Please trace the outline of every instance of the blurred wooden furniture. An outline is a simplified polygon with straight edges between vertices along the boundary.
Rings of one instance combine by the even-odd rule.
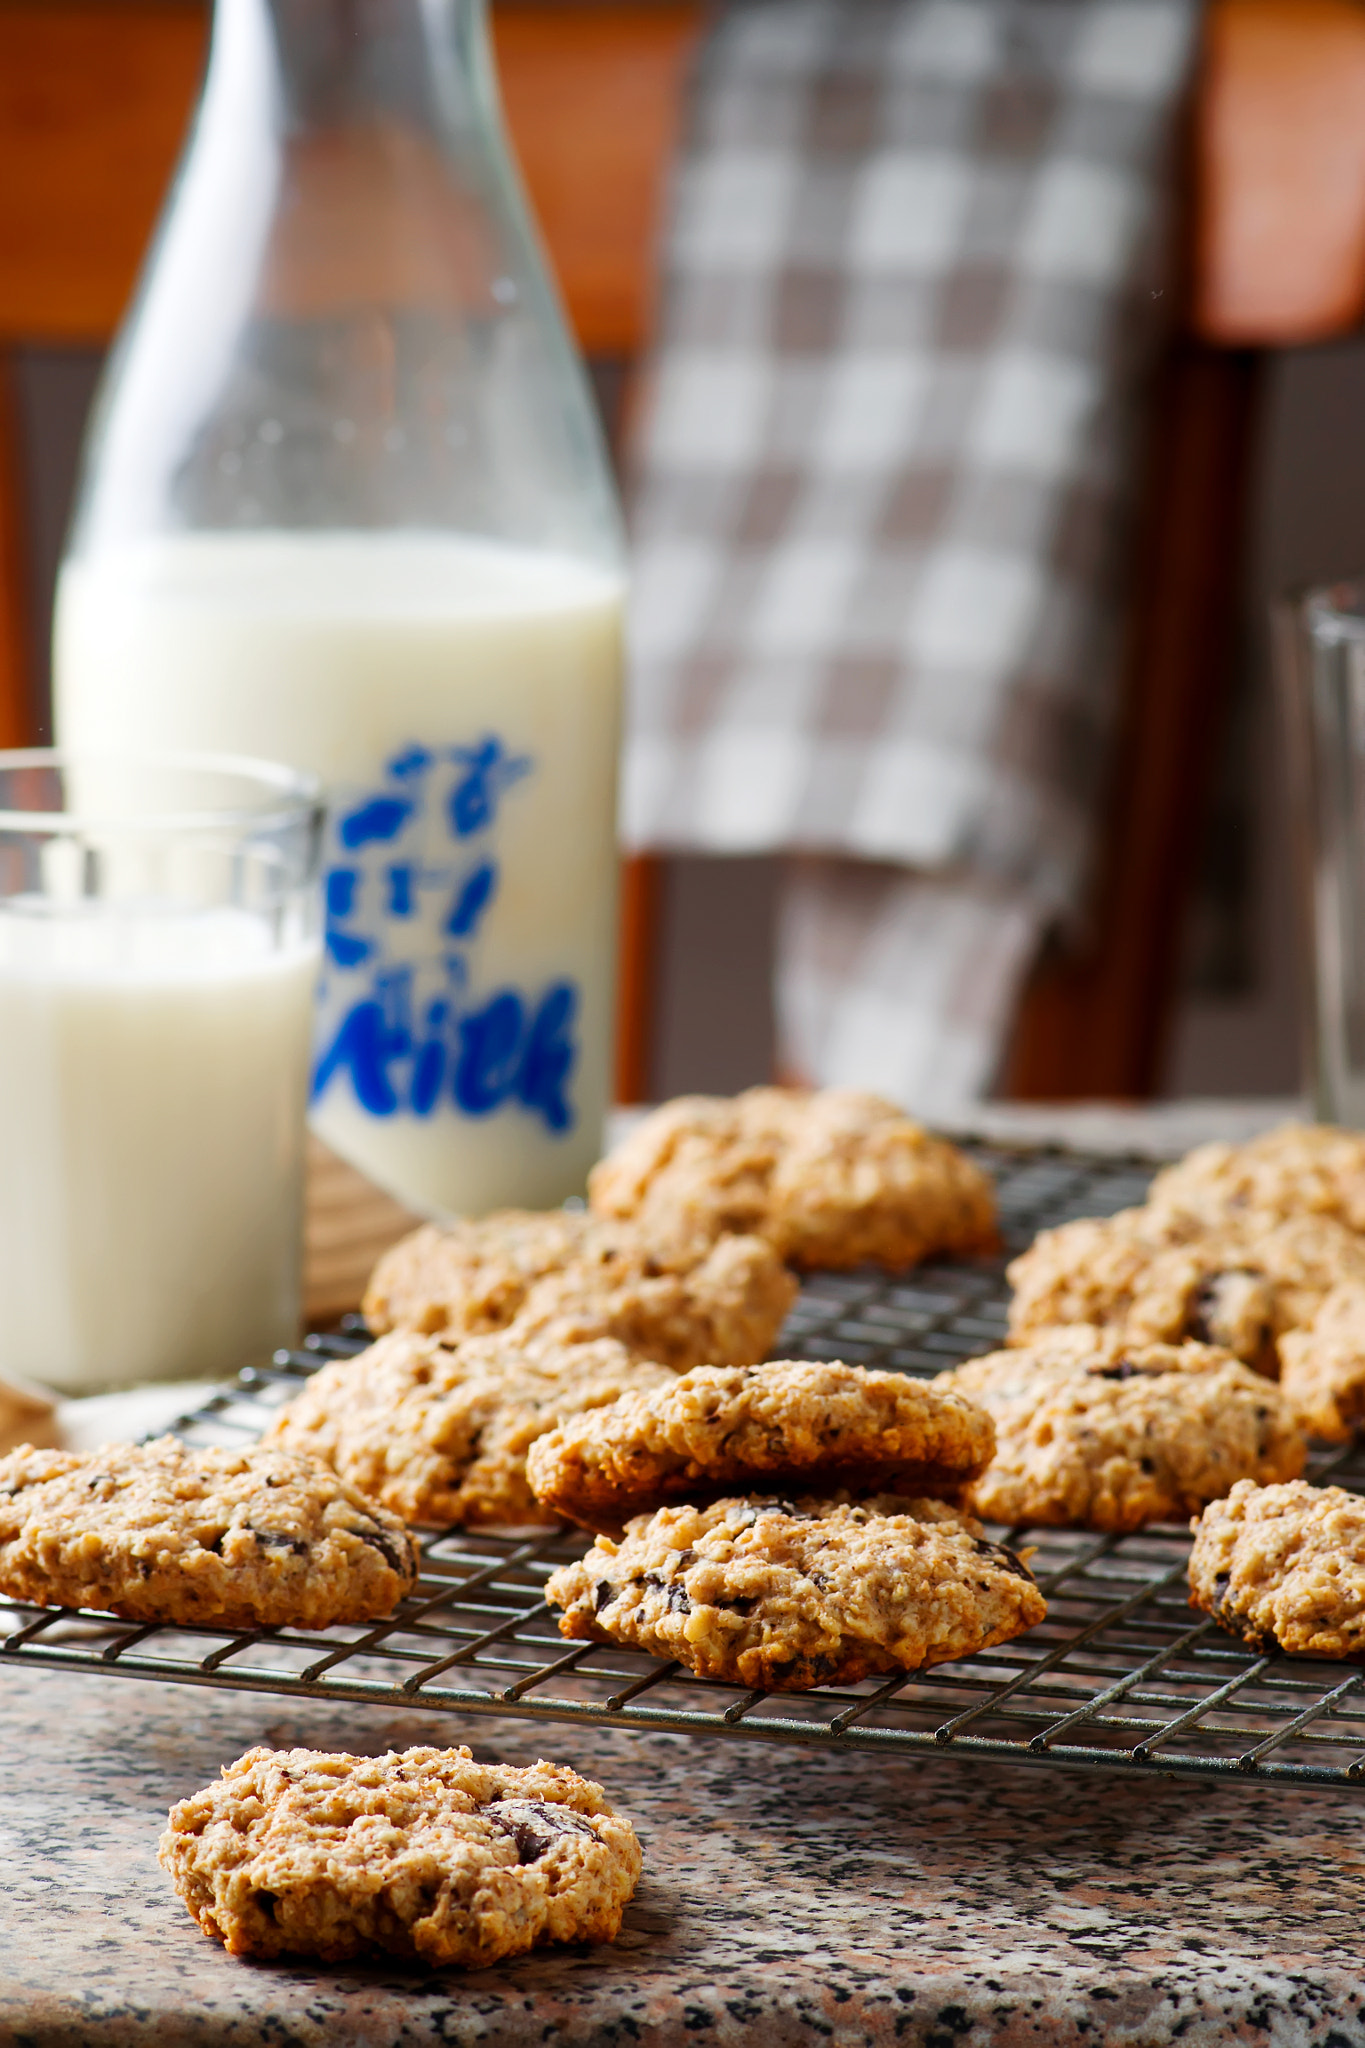
[[[1221,702],[1254,408],[1256,350],[1345,333],[1365,314],[1365,9],[1354,0],[1211,0],[1192,120],[1193,224],[1187,322],[1167,367],[1152,454],[1138,573],[1132,660],[1098,905],[1088,942],[1044,960],[1025,1000],[1012,1060],[1012,1093],[1030,1096],[1143,1096],[1153,1083],[1174,981],[1175,952],[1196,849]],[[17,433],[5,351],[24,344],[105,343],[120,317],[176,155],[203,61],[205,10],[198,0],[0,0],[0,743],[11,744],[29,731],[26,673],[36,623],[25,618]],[[649,340],[659,203],[677,135],[688,61],[706,16],[705,0],[506,0],[494,17],[509,122],[576,331],[590,357],[626,372]],[[658,866],[648,859],[629,863],[625,890],[620,1096],[636,1100],[646,1089]],[[326,1201],[330,1296],[346,1291],[339,1271],[362,1255],[348,1237],[340,1182],[329,1168]],[[395,1214],[371,1212],[372,1230],[398,1227]]]

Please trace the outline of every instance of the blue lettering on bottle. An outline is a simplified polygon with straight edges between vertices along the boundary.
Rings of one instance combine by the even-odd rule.
[[[352,794],[333,816],[334,859],[326,878],[326,969],[322,994],[323,1046],[313,1076],[313,1098],[344,1085],[370,1115],[431,1117],[441,1110],[482,1118],[510,1106],[532,1115],[557,1134],[573,1128],[572,1082],[578,1058],[579,989],[569,980],[556,980],[538,996],[512,987],[477,995],[475,943],[498,899],[500,876],[494,837],[503,796],[534,771],[532,759],[512,752],[498,735],[485,733],[474,742],[437,751],[415,743],[397,750],[384,765],[386,787]]]
[[[411,1092],[411,1108],[416,1115],[426,1117],[433,1112],[439,1099],[447,1067],[448,1004],[438,999],[429,1006],[423,1037],[415,1055]]]
[[[493,997],[483,1008],[464,1017],[458,1022],[461,1047],[453,1082],[455,1102],[465,1113],[481,1117],[502,1106],[515,1087],[524,1032],[524,1007],[520,997],[509,989]]]
[[[578,1011],[578,993],[574,984],[564,980],[553,985],[545,995],[530,1026],[518,1082],[518,1094],[527,1109],[541,1113],[550,1129],[557,1132],[570,1129],[573,1119],[565,1091],[578,1053],[570,1034]]]
[[[340,818],[338,832],[343,845],[349,849],[358,849],[372,843],[388,843],[396,838],[413,813],[413,805],[409,800],[395,797],[377,796]]]
[[[491,735],[485,737],[476,748],[452,748],[450,757],[463,771],[450,792],[449,815],[453,831],[458,838],[469,837],[493,824],[499,798],[506,789],[531,771],[532,763],[528,757],[512,757],[506,750],[501,740]]]
[[[498,872],[495,863],[484,861],[461,883],[445,927],[446,933],[452,938],[467,939],[473,936],[496,891]]]
[[[388,895],[388,914],[393,917],[411,918],[415,910],[415,872],[410,864],[398,864],[387,869]]]
[[[433,765],[434,757],[429,750],[414,744],[402,750],[386,764],[385,773],[396,780],[406,780],[422,775]]]
[[[356,911],[361,876],[354,867],[335,867],[327,874],[325,888],[325,920],[324,942],[331,961],[340,968],[357,968],[375,951],[372,941],[363,936],[341,928]]]

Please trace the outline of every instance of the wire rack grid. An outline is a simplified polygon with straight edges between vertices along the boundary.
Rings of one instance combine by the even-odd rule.
[[[1014,1545],[1033,1544],[1032,1568],[1049,1605],[1046,1621],[1008,1645],[919,1672],[799,1694],[766,1694],[698,1680],[679,1667],[610,1645],[566,1644],[542,1595],[547,1576],[588,1542],[580,1532],[446,1529],[425,1534],[420,1586],[385,1623],[311,1633],[287,1628],[230,1633],[129,1623],[108,1616],[0,1602],[0,1660],[251,1692],[826,1747],[1174,1775],[1355,1785],[1365,1781],[1365,1668],[1249,1651],[1186,1604],[1187,1531],[1155,1526],[1126,1537],[1018,1528],[998,1533]],[[842,1358],[926,1376],[1000,1341],[1007,1298],[1003,1259],[926,1265],[901,1278],[866,1272],[811,1277],[780,1339],[781,1355]],[[1141,1200],[1152,1162],[976,1144],[969,1148],[997,1177],[1007,1257],[1042,1227]],[[249,1372],[177,1426],[189,1442],[247,1443],[320,1363],[361,1350],[364,1337],[342,1332]],[[1365,1492],[1365,1459],[1354,1446],[1315,1458],[1310,1474]]]

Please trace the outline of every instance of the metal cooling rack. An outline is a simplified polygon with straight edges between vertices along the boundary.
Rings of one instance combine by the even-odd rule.
[[[564,1643],[541,1594],[548,1574],[588,1542],[580,1533],[445,1530],[425,1537],[420,1587],[386,1623],[313,1633],[286,1629],[234,1633],[140,1625],[83,1612],[0,1605],[0,1660],[288,1696],[874,1751],[882,1755],[939,1755],[1207,1777],[1343,1784],[1365,1783],[1365,1668],[1249,1652],[1186,1604],[1187,1532],[1159,1526],[1125,1538],[1014,1528],[1007,1540],[1036,1544],[1032,1567],[1048,1602],[1048,1619],[1021,1639],[955,1663],[844,1689],[769,1695],[697,1680],[676,1666],[612,1646]],[[929,1264],[900,1279],[866,1272],[812,1277],[780,1338],[780,1355],[835,1356],[926,1376],[1001,1339],[1007,1295],[1002,1260]],[[1042,1227],[1141,1200],[1152,1162],[976,1144],[968,1148],[996,1175],[1008,1257]],[[178,1433],[196,1443],[244,1443],[321,1362],[362,1349],[362,1336],[341,1334],[281,1355],[182,1421]],[[1365,1491],[1365,1453],[1352,1448],[1316,1459],[1311,1473]]]

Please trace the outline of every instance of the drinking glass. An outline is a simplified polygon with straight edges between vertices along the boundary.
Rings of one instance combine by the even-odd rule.
[[[319,965],[317,882],[323,815],[315,783],[281,766],[237,758],[146,753],[84,754],[45,749],[0,754],[0,1369],[73,1393],[157,1379],[226,1375],[296,1336],[300,1309],[304,1143],[312,1001]]]
[[[1344,582],[1307,590],[1285,600],[1275,611],[1276,667],[1291,784],[1291,818],[1311,962],[1303,990],[1307,1073],[1317,1115],[1325,1121],[1365,1128],[1365,582]]]

